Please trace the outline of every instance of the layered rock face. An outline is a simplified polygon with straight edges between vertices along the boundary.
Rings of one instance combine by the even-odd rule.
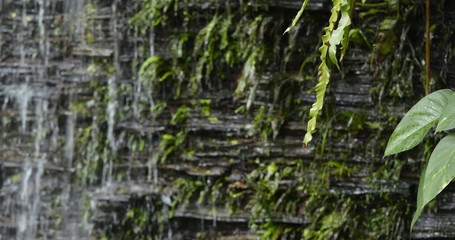
[[[393,4],[374,1],[356,8],[354,25],[364,32],[355,32],[343,64],[343,74],[334,69],[317,135],[309,147],[302,146],[308,111],[315,98],[312,91],[317,75],[319,37],[328,19],[331,2],[319,0],[311,1],[299,24],[287,35],[282,34],[301,5],[301,1],[222,1],[22,0],[18,1],[0,1],[0,56],[1,148],[0,231],[2,239],[255,239],[261,235],[264,239],[404,239],[409,237],[409,223],[414,207],[419,168],[433,143],[431,139],[416,152],[382,159],[386,142],[394,126],[409,106],[422,96],[423,20],[420,1]],[[452,2],[434,4],[433,48],[435,88],[448,84],[452,71]],[[436,201],[430,213],[423,214],[410,237],[414,239],[453,238],[454,188],[450,186]],[[398,11],[404,17],[390,25]]]

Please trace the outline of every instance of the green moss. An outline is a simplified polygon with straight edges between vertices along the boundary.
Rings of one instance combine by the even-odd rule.
[[[177,109],[177,110],[172,116],[170,123],[172,125],[174,125],[185,124],[188,119],[190,110],[190,108],[186,106],[182,106]]]
[[[138,197],[131,200],[123,217],[120,221],[120,223],[115,226],[110,226],[104,237],[107,239],[128,239],[149,240],[162,239],[164,234],[165,227],[168,221],[168,213],[162,202],[156,199],[149,197]]]
[[[139,70],[142,90],[148,94],[148,102],[141,102],[154,116],[166,119],[168,125],[161,137],[157,153],[162,163],[179,163],[195,155],[199,149],[186,126],[191,115],[199,113],[209,121],[213,120],[213,109],[217,103],[210,97],[223,90],[232,93],[237,114],[244,114],[252,123],[246,138],[267,142],[278,138],[282,127],[288,120],[303,120],[308,109],[299,94],[308,90],[307,84],[315,77],[315,49],[318,39],[309,38],[303,45],[299,40],[304,31],[318,32],[322,28],[316,19],[308,18],[286,38],[281,35],[288,22],[259,5],[250,6],[243,4],[237,9],[221,6],[209,1],[207,13],[203,16],[194,12],[198,8],[185,7],[178,1],[156,1],[146,0],[139,13],[130,20],[143,36],[147,37],[151,29],[160,33],[163,38],[169,40],[165,46],[172,56],[156,55],[149,58],[147,42],[141,46],[144,60]],[[245,168],[248,172],[245,179],[232,181],[225,176],[212,178],[198,177],[179,178],[171,184],[175,191],[172,206],[173,210],[194,203],[214,207],[224,207],[228,213],[250,212],[250,229],[266,239],[292,238],[313,239],[379,239],[401,237],[400,228],[407,210],[403,210],[402,206],[408,206],[404,200],[388,193],[380,194],[367,193],[356,195],[345,193],[333,186],[337,183],[363,173],[350,162],[357,154],[364,158],[375,157],[384,143],[378,141],[384,138],[383,132],[394,119],[385,114],[373,119],[351,110],[337,111],[331,107],[336,104],[334,99],[328,99],[321,124],[326,129],[320,136],[321,140],[316,149],[315,160],[300,159],[271,162],[267,159],[271,150],[264,144],[263,159],[246,159]],[[392,22],[398,10],[403,14],[403,8],[382,3],[360,4],[364,12],[360,16],[366,26],[381,17],[384,21],[381,28],[355,32],[359,49],[369,48],[370,42],[376,42],[376,50],[372,68],[377,68],[377,88],[372,90],[374,101],[381,108],[383,99],[390,95],[395,99],[404,98],[412,91],[411,80],[417,66],[412,55],[394,56],[390,50],[403,47],[397,40],[405,29],[400,22]],[[385,162],[365,164],[366,171],[371,175],[369,179],[370,187],[380,189],[381,180],[397,181],[404,164],[388,158]],[[333,151],[335,143],[347,143],[353,139],[361,139],[369,135],[369,144],[351,146],[343,152]],[[278,221],[285,216],[304,216],[309,220],[303,224],[289,224]],[[301,54],[306,56],[298,72],[290,65]],[[131,142],[133,152],[145,147],[138,138]],[[129,219],[142,218],[133,209]],[[183,30],[177,34],[172,28],[176,25],[181,26]],[[375,39],[379,33],[386,34],[384,39]],[[239,145],[240,140],[234,139],[230,145]],[[201,3],[197,1],[188,1],[188,5]]]

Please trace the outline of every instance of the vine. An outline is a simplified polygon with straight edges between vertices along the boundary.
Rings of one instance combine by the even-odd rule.
[[[341,70],[339,62],[342,61],[348,47],[350,27],[351,25],[352,11],[356,2],[352,0],[332,0],[333,4],[330,17],[328,22],[328,26],[324,29],[325,34],[321,37],[322,43],[319,49],[320,55],[320,64],[318,68],[318,83],[315,88],[316,96],[316,100],[310,110],[310,119],[307,124],[307,130],[303,142],[305,147],[313,138],[312,134],[315,132],[317,120],[324,103],[324,99],[330,79],[330,70],[329,65],[334,64],[340,72]],[[309,0],[304,1],[300,10],[297,14],[290,27],[286,29],[285,33],[291,30],[301,16]],[[340,49],[342,53],[338,53]]]

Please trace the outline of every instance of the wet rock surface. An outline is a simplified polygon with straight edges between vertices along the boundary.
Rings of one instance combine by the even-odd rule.
[[[190,109],[184,125],[186,150],[170,154],[166,161],[157,161],[164,134],[177,135],[179,124],[172,124],[171,120],[182,104],[192,105],[191,98],[181,99],[159,96],[154,99],[168,99],[167,108],[158,116],[150,116],[148,108],[137,114],[134,103],[149,100],[145,94],[134,90],[140,78],[132,64],[146,60],[140,53],[150,40],[136,33],[129,20],[136,11],[138,1],[120,1],[26,0],[20,1],[0,1],[0,101],[1,105],[0,162],[0,234],[6,239],[97,239],[105,235],[121,239],[132,239],[125,231],[139,226],[127,216],[137,216],[141,212],[148,212],[146,224],[142,227],[150,232],[158,231],[162,223],[162,239],[256,239],[257,235],[249,229],[251,221],[261,223],[269,221],[286,226],[306,226],[312,224],[301,203],[299,214],[271,214],[271,217],[252,220],[249,212],[231,211],[221,204],[206,205],[193,196],[174,209],[173,203],[184,184],[175,185],[176,178],[211,185],[221,179],[226,182],[222,191],[233,190],[253,195],[248,177],[261,163],[268,167],[273,162],[281,169],[301,162],[307,167],[298,178],[282,178],[276,184],[282,190],[295,187],[302,181],[311,181],[316,155],[320,156],[316,163],[327,167],[331,179],[319,191],[331,196],[342,196],[360,201],[374,199],[358,210],[387,206],[390,201],[403,202],[400,219],[389,235],[406,239],[416,193],[418,162],[412,154],[403,157],[398,179],[372,176],[385,167],[384,176],[396,166],[382,158],[382,148],[394,125],[378,126],[388,118],[399,117],[415,99],[386,101],[378,107],[377,83],[368,64],[370,50],[354,47],[345,60],[345,75],[334,73],[327,102],[339,116],[346,114],[346,119],[321,126],[336,132],[327,139],[321,134],[314,142],[325,142],[322,152],[320,143],[302,148],[302,141],[306,128],[302,116],[290,112],[291,117],[277,131],[276,137],[265,140],[254,136],[256,129],[254,115],[237,113],[238,107],[248,103],[248,98],[234,98],[236,75],[220,86],[205,89],[199,98],[210,102],[210,113],[206,114],[198,108]],[[423,214],[411,235],[412,239],[453,238],[455,217],[453,210],[455,189],[450,187],[441,196],[431,213]],[[253,108],[272,106],[274,101],[269,86],[279,67],[272,66],[259,77]],[[267,12],[291,19],[296,10],[300,8],[301,1],[269,1]],[[169,39],[169,32],[158,29],[153,40],[156,54],[168,58],[172,57],[165,45]],[[308,6],[309,15],[318,18],[330,11],[329,1],[312,1]],[[305,80],[302,89],[294,97],[308,107],[314,99],[310,91],[314,83]],[[298,75],[302,56],[297,56],[288,72]],[[295,198],[304,199],[309,195],[303,191]],[[178,26],[170,26],[174,32],[184,31]],[[205,9],[204,4],[188,7]],[[317,36],[318,31],[301,37]],[[385,108],[390,115],[380,115]],[[171,211],[173,218],[165,220]],[[213,17],[209,14],[200,18]]]

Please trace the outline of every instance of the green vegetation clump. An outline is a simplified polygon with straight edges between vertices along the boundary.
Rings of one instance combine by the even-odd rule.
[[[142,95],[138,101],[137,114],[139,119],[161,124],[163,128],[147,137],[138,129],[134,134],[128,133],[128,150],[140,164],[145,158],[148,164],[166,172],[162,177],[166,183],[163,191],[169,192],[169,203],[147,199],[144,204],[154,205],[154,214],[170,221],[157,220],[141,205],[131,207],[122,220],[122,227],[134,226],[126,236],[144,236],[152,231],[146,223],[159,224],[158,237],[184,211],[204,205],[215,220],[219,216],[246,217],[249,230],[265,239],[297,238],[306,239],[399,239],[407,236],[405,223],[411,207],[398,184],[406,164],[394,158],[380,159],[390,130],[397,120],[397,113],[389,110],[394,103],[415,97],[415,89],[421,89],[413,83],[421,66],[419,51],[424,45],[404,39],[411,29],[409,22],[416,20],[416,7],[406,1],[389,1],[370,3],[343,0],[335,1],[331,12],[327,14],[300,14],[300,21],[291,22],[294,11],[280,10],[270,1],[231,2],[207,1],[146,0],[137,6],[138,12],[128,21],[142,40],[139,57],[133,65],[133,71],[137,72],[137,90],[123,85],[125,91],[139,91]],[[328,87],[329,82],[355,82],[344,75],[360,69],[373,78],[369,95],[374,114],[341,105],[335,91]],[[306,130],[305,144],[314,137],[317,141],[296,153],[286,151],[295,147],[294,135],[302,136]],[[81,141],[86,142],[106,123],[101,122],[81,131]],[[349,61],[370,53],[362,67],[348,65]],[[288,127],[308,119],[312,119],[306,127]],[[95,160],[86,170],[95,172],[100,170]],[[81,114],[86,114],[89,103],[81,103]],[[106,103],[105,93],[100,93],[100,100]],[[104,136],[97,140],[99,144],[107,142]],[[311,87],[316,85],[316,98],[312,94]],[[316,119],[321,132],[315,133]],[[131,109],[120,112],[127,117]],[[207,232],[200,232],[199,237],[204,238]],[[106,147],[99,146],[97,152]],[[303,11],[308,1],[304,1]]]

